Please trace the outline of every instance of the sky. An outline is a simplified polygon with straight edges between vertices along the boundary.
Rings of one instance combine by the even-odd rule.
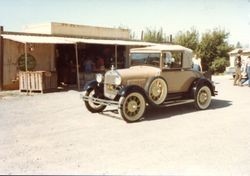
[[[250,47],[250,0],[1,0],[0,7],[0,25],[4,26],[4,30],[20,32],[24,29],[25,25],[36,24],[41,24],[51,22],[57,22],[108,27],[122,27],[129,28],[139,38],[141,31],[147,28],[157,30],[161,28],[168,37],[171,33],[174,37],[180,31],[184,32],[193,28],[199,31],[200,37],[204,33],[218,28],[230,33],[228,40],[229,44],[235,44],[239,41],[243,47]]]

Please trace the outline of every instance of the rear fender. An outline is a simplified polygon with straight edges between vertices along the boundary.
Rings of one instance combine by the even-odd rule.
[[[211,81],[205,78],[198,78],[194,80],[189,90],[190,94],[190,98],[194,98],[195,96],[195,94],[199,88],[205,85],[208,86],[211,91],[212,96],[215,96],[215,92],[214,88],[215,90],[214,86]]]

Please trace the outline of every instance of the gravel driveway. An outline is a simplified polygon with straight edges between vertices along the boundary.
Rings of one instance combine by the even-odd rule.
[[[193,108],[193,104],[187,104],[173,107],[153,109],[148,109],[144,120],[138,123],[127,124],[116,115],[107,111],[103,114],[92,114],[87,111],[80,99],[79,92],[74,91],[40,94],[34,94],[30,96],[23,94],[7,92],[8,96],[0,94],[0,174],[103,174],[137,174],[150,175],[154,174],[175,175],[249,175],[250,171],[250,88],[233,86],[233,81],[227,76],[213,76],[219,95],[214,97],[210,108],[203,111],[197,111]]]

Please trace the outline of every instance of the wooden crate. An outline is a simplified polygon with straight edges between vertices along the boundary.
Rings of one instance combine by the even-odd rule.
[[[42,93],[46,90],[52,89],[56,88],[56,82],[57,82],[55,74],[56,73],[52,74],[51,72],[41,71],[30,71],[24,72],[20,71],[19,74],[19,89],[20,91],[24,91],[33,92],[38,91]]]
[[[30,89],[28,85],[29,85],[29,80],[28,82],[29,78],[29,72],[19,72],[19,89],[20,91],[25,90],[29,90]]]

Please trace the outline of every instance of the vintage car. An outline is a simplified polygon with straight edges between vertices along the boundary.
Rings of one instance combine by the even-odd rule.
[[[130,67],[125,69],[115,69],[114,67],[105,73],[105,75],[99,74],[96,75],[96,80],[93,80],[84,86],[84,94],[81,96],[88,110],[93,113],[102,112],[106,106],[112,105],[117,107],[119,113],[126,122],[132,122],[139,121],[143,116],[147,106],[152,106],[156,107],[163,106],[169,106],[193,102],[196,108],[200,110],[203,110],[208,108],[211,102],[211,96],[215,96],[217,93],[213,84],[209,79],[205,78],[201,72],[193,71],[191,67],[192,65],[192,50],[179,45],[172,45],[157,45],[148,47],[131,49],[130,54],[129,63]]]

